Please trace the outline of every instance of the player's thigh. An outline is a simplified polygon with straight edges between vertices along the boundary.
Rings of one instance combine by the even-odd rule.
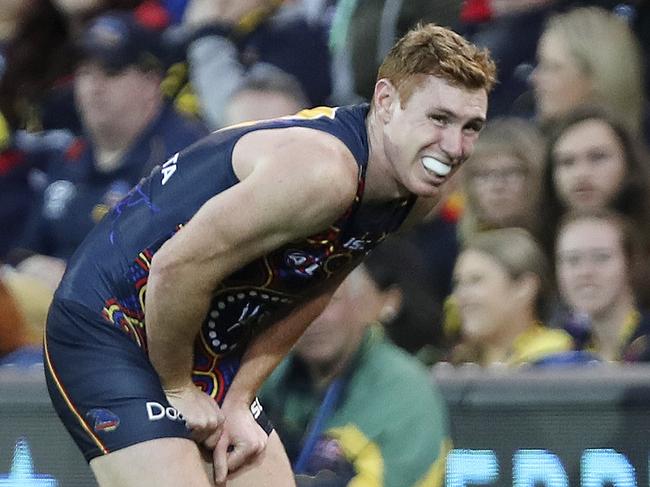
[[[54,408],[88,462],[99,456],[106,455],[137,444],[160,438],[173,438],[190,439],[190,433],[178,411],[170,405],[161,386],[159,377],[142,349],[121,330],[109,324],[100,316],[74,303],[55,301],[50,310],[44,343],[45,369],[46,383]]]
[[[197,446],[193,441],[182,438],[160,438],[133,445],[93,459],[90,463],[91,467],[100,487],[176,487],[180,486],[197,487],[209,487],[213,485],[205,471],[202,459]]]
[[[295,485],[293,473],[285,450],[276,432],[274,430],[270,435],[266,448],[254,463],[230,476],[226,487],[246,487],[250,486],[263,487],[294,487]]]

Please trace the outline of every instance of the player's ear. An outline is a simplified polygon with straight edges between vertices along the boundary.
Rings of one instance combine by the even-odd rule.
[[[393,84],[387,78],[382,78],[376,81],[373,99],[374,108],[381,120],[385,123],[390,121],[396,103],[399,103],[399,93]]]

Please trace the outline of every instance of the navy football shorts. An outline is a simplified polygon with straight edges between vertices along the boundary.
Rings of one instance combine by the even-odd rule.
[[[158,438],[173,437],[190,438],[190,433],[178,412],[167,400],[157,374],[144,351],[124,332],[99,315],[73,301],[55,299],[49,311],[45,337],[45,372],[48,389],[54,408],[88,462],[95,457],[135,444]],[[251,406],[251,411],[262,428],[270,435],[273,428],[256,399]],[[213,372],[213,376],[234,375],[238,360],[222,364],[228,370],[220,371],[221,363]],[[220,395],[222,400],[225,390]]]

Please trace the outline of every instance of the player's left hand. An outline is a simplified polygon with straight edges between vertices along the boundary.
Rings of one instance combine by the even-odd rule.
[[[224,485],[228,475],[253,462],[266,446],[268,440],[268,436],[255,420],[248,404],[242,403],[228,403],[228,396],[221,407],[225,418],[223,432],[213,452],[213,460],[215,481],[218,486]]]

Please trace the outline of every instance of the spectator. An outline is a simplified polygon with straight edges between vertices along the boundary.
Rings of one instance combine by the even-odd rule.
[[[394,343],[411,354],[425,353],[424,348],[428,356],[441,356],[439,348],[441,335],[441,303],[434,298],[434,291],[429,284],[426,270],[426,256],[415,242],[403,235],[389,237],[365,262],[365,267],[375,284],[383,294],[394,297],[383,309],[378,319],[381,323],[388,338]]]
[[[642,271],[647,271],[647,263],[640,251],[638,235],[630,222],[615,213],[600,209],[571,213],[562,220],[557,237],[556,268],[561,297],[569,309],[569,316],[564,324],[576,337],[581,345],[608,361],[650,361],[650,314],[639,306],[637,298],[639,290],[647,285],[647,281],[642,279]]]
[[[466,199],[460,224],[461,237],[463,241],[470,241],[475,234],[483,230],[513,227],[521,227],[536,235],[541,223],[539,215],[542,173],[544,158],[544,139],[532,123],[516,118],[495,119],[485,128],[473,154],[462,169],[462,188]]]
[[[279,367],[263,387],[261,397],[268,415],[274,423],[297,473],[313,474],[324,469],[334,471],[337,481],[329,479],[327,485],[338,486],[367,484],[389,487],[405,487],[415,485],[442,486],[445,456],[449,447],[447,418],[444,404],[425,370],[416,360],[385,340],[379,327],[374,326],[387,308],[395,306],[396,292],[382,291],[365,267],[361,266],[350,274],[337,291],[329,305],[310,326],[291,354]]]
[[[307,96],[311,106],[324,104],[331,92],[330,65],[326,39],[326,27],[321,23],[309,22],[299,2],[284,2],[280,0],[190,0],[187,7],[184,26],[190,38],[187,50],[190,80],[198,98],[201,112],[207,123],[214,128],[223,128],[225,106],[231,96],[244,81],[248,70],[258,62],[269,63],[296,77]]]
[[[632,132],[641,134],[645,103],[643,77],[643,63],[640,45],[629,25],[620,17],[604,9],[595,7],[583,7],[551,17],[540,39],[538,46],[538,64],[532,76],[538,118],[544,127],[551,126],[557,118],[565,115],[580,105],[597,103],[602,105],[623,121]]]
[[[391,1],[383,0],[338,0],[332,23],[329,42],[332,55],[332,65],[333,99],[335,104],[348,104],[362,99],[369,100],[373,92],[375,81],[373,76],[392,44],[394,39],[399,37],[418,22],[432,22],[453,28],[457,25],[462,0],[438,0],[434,2],[427,0]]]
[[[34,210],[46,179],[43,172],[48,160],[55,154],[63,150],[70,144],[72,137],[68,132],[55,130],[37,134],[33,134],[22,131],[13,132],[8,130],[7,134],[6,145],[0,149],[0,226],[3,230],[0,234],[0,260],[8,260],[24,232],[30,212]]]
[[[527,99],[528,78],[534,64],[536,48],[546,20],[569,0],[464,0],[460,16],[461,22],[460,30],[478,44],[489,49],[497,62],[499,77],[499,83],[490,99],[489,117],[504,116],[530,110],[530,108],[522,108],[522,99]]]
[[[24,229],[25,217],[31,209],[36,196],[29,182],[29,174],[32,167],[27,154],[16,145],[13,135],[0,114],[0,142],[0,226],[2,230],[0,234],[0,259],[6,258],[8,252],[15,244]]]
[[[545,243],[548,249],[552,248],[558,222],[562,214],[568,210],[581,210],[607,207],[623,214],[642,232],[644,241],[649,242],[650,214],[650,175],[645,152],[630,131],[604,110],[597,108],[582,107],[558,122],[549,138],[543,183],[544,187],[543,219],[546,232]]]
[[[69,129],[76,133],[80,132],[80,123],[74,107],[71,80],[76,60],[73,41],[81,32],[88,21],[100,12],[112,9],[134,9],[143,0],[87,0],[82,2],[71,0],[31,0],[31,7],[24,10],[24,15],[15,35],[6,47],[6,69],[0,85],[0,109],[12,129],[27,129],[34,132],[46,129]]]
[[[246,76],[242,83],[231,96],[225,107],[224,122],[227,125],[248,121],[275,118],[294,114],[303,109],[308,108],[309,103],[299,83],[295,78],[272,65],[261,63],[252,68]]]
[[[450,358],[452,363],[473,362],[484,366],[501,364],[510,366],[535,363],[547,359],[552,355],[565,353],[573,349],[573,342],[570,335],[561,330],[547,328],[542,322],[549,298],[550,278],[547,260],[541,248],[527,231],[522,229],[507,228],[480,233],[465,246],[458,259],[454,271],[454,286],[453,297],[457,304],[461,322],[462,340],[453,350]]]
[[[32,213],[22,245],[31,251],[66,260],[94,225],[118,201],[154,166],[196,140],[207,132],[205,128],[176,114],[172,107],[164,103],[159,88],[162,72],[161,66],[150,43],[154,41],[130,14],[108,14],[98,17],[85,32],[80,45],[83,56],[75,75],[75,97],[83,122],[85,135],[75,140],[66,151],[51,160],[46,174],[49,184],[43,193],[42,201]]]
[[[25,219],[24,215],[28,213],[31,207],[34,196],[28,180],[28,175],[31,165],[27,156],[24,151],[17,147],[13,131],[0,111],[0,226],[3,230],[0,234],[0,259],[4,259],[6,254],[22,231]],[[15,36],[25,11],[32,6],[33,1],[14,0],[4,2],[0,12],[0,81],[6,68],[6,48]]]

